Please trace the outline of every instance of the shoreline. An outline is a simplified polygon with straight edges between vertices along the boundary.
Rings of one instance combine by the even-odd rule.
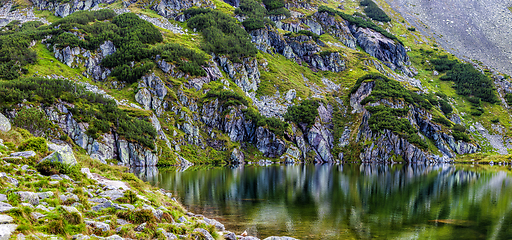
[[[34,149],[20,150],[22,143],[34,137],[23,137],[18,128],[5,132],[0,131],[0,184],[4,186],[0,190],[0,239],[108,239],[112,240],[127,239],[239,239],[254,240],[259,238],[239,235],[226,230],[223,224],[214,219],[187,211],[171,192],[150,185],[129,172],[129,168],[105,164],[91,158],[78,147],[72,148],[68,145],[58,145],[44,141]],[[269,239],[294,239],[292,238],[272,237]]]

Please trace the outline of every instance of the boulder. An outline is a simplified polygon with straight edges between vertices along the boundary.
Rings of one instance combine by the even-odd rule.
[[[236,240],[237,238],[235,234],[231,232],[226,232],[228,233],[224,234],[224,238],[227,240]]]
[[[296,90],[294,89],[290,89],[285,95],[285,100],[288,102],[292,102],[293,100],[294,98],[295,100],[296,94]]]
[[[35,193],[34,192],[20,191],[21,192],[16,192],[17,195],[19,195],[21,201],[24,202],[28,201],[31,204],[35,206],[37,206],[39,203],[39,196]]]
[[[74,200],[75,202],[79,201],[79,200],[78,196],[74,194],[68,193],[69,194],[61,195],[59,197],[62,202],[65,202],[69,200]]]
[[[53,192],[49,191],[45,192],[40,192],[36,193],[40,199],[44,199],[52,197],[54,194]]]
[[[231,154],[231,158],[230,159],[231,163],[236,164],[240,164],[244,163],[244,153],[237,148],[233,149],[233,150]]]
[[[11,236],[14,231],[16,230],[17,226],[16,224],[1,224],[0,227],[0,239],[10,239]]]
[[[109,41],[105,41],[100,47],[101,54],[103,57],[103,58],[114,53],[116,50],[115,46],[114,46],[113,42]]]
[[[0,131],[6,132],[11,130],[11,125],[9,121],[4,115],[0,113]]]
[[[10,154],[10,157],[18,157],[27,158],[35,156],[37,154],[33,151],[25,151],[23,152],[17,152]]]
[[[9,203],[0,202],[0,213],[2,212],[6,212],[11,210],[12,209],[13,209],[12,205],[8,204]]]
[[[134,229],[134,231],[139,232],[143,231],[145,228],[147,224],[148,223],[143,223],[141,224]]]
[[[109,200],[101,204],[97,205],[93,207],[92,208],[93,211],[101,211],[102,209],[109,208],[114,208],[118,210],[124,210],[128,209],[121,206],[118,204],[112,202],[112,201]]]
[[[107,224],[102,222],[90,221],[86,221],[88,220],[84,221],[86,225],[99,229],[104,232],[110,231],[110,226]]]
[[[31,212],[30,215],[31,218],[36,221],[41,218],[45,217],[47,215],[42,214],[38,212]]]
[[[69,145],[65,145],[61,146],[53,144],[48,144],[48,145],[50,149],[54,149],[54,152],[46,157],[40,161],[40,163],[46,161],[54,162],[58,162],[64,164],[73,166],[73,165],[77,164],[77,161],[73,153],[72,149]]]
[[[7,215],[0,215],[0,224],[8,224],[13,223],[14,219],[11,217]]]
[[[202,238],[200,239],[211,240],[215,240],[208,231],[202,228],[198,228],[194,229],[194,234],[199,234]]]
[[[263,240],[298,240],[295,238],[289,237],[283,236],[285,237],[270,236],[272,237],[268,237]]]

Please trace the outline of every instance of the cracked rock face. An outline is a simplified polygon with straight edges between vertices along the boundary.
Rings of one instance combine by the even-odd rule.
[[[68,16],[68,15],[77,11],[84,10],[92,10],[98,8],[98,5],[102,3],[111,4],[113,1],[105,0],[73,0],[69,2],[65,3],[61,3],[52,1],[42,0],[31,0],[35,7],[41,10],[47,10],[54,11],[55,16],[64,17]]]
[[[215,9],[215,5],[209,0],[187,0],[183,1],[177,0],[161,0],[153,5],[152,9],[156,11],[158,14],[167,18],[174,18],[180,14],[184,10],[195,6],[203,8],[210,8]]]
[[[142,77],[142,78],[139,82],[139,87],[140,89],[135,96],[135,100],[142,105],[144,109],[148,110],[153,109],[158,117],[162,114],[167,106],[167,103],[163,100],[167,94],[167,89],[164,82],[157,76],[153,73]]]
[[[478,145],[461,141],[455,141],[452,135],[446,133],[439,124],[432,121],[432,115],[422,109],[412,105],[408,105],[401,100],[392,102],[382,99],[375,103],[371,103],[372,106],[381,105],[385,105],[392,108],[401,108],[408,107],[410,110],[407,117],[412,126],[416,127],[420,136],[424,136],[432,139],[435,145],[441,152],[443,156],[437,156],[423,150],[394,133],[386,129],[380,132],[372,132],[368,124],[368,121],[372,114],[359,104],[365,98],[370,95],[375,83],[372,81],[368,82],[363,82],[359,88],[350,98],[350,103],[355,112],[363,112],[362,120],[358,130],[358,135],[356,141],[371,141],[370,145],[366,145],[361,153],[360,158],[364,161],[382,161],[387,162],[396,160],[398,156],[406,162],[442,162],[449,158],[453,158],[455,153],[460,154],[474,153],[480,149]]]
[[[410,65],[410,61],[405,48],[402,44],[398,43],[393,40],[386,37],[380,33],[368,28],[363,28],[352,25],[350,28],[353,34],[357,40],[358,45],[362,47],[367,53],[376,58],[380,60],[387,66],[393,70],[397,69],[404,69],[406,65]]]

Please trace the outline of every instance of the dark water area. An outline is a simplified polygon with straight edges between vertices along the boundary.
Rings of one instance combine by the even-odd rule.
[[[155,186],[172,191],[179,201],[191,212],[220,220],[228,230],[239,234],[245,230],[251,235],[261,238],[272,236],[289,236],[301,239],[368,239],[373,238],[396,239],[512,239],[512,178],[510,169],[475,165],[366,165],[356,164],[334,165],[311,165],[242,166],[237,168],[223,167],[198,168],[193,167],[181,172],[178,168],[146,169],[135,171],[139,177]]]

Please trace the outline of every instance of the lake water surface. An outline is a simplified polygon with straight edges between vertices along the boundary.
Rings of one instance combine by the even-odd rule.
[[[263,238],[270,236],[289,236],[301,239],[367,239],[371,238],[402,239],[512,239],[512,178],[510,168],[500,167],[460,165],[363,165],[357,164],[325,165],[282,165],[262,167],[258,166],[190,168],[182,172],[174,168],[137,171],[138,176],[156,186],[172,191],[178,199],[189,211],[219,220],[228,230],[239,234],[245,230],[251,235]]]

